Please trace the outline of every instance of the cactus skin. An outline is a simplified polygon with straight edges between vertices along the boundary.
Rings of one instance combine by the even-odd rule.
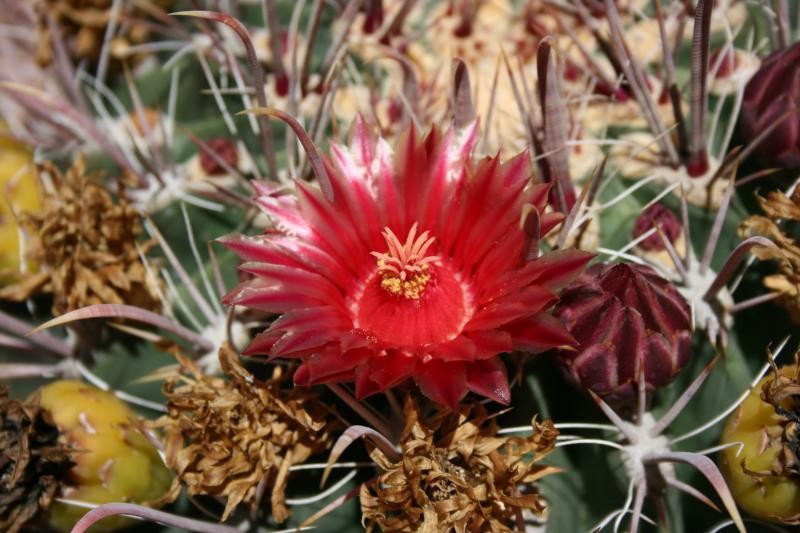
[[[742,131],[746,139],[752,142],[758,136],[796,106],[800,104],[800,69],[796,68],[800,60],[800,42],[789,47],[776,51],[766,58],[761,67],[753,76],[746,86],[742,108],[741,121]],[[800,115],[795,109],[758,146],[757,152],[765,164],[793,170],[800,169]]]
[[[75,464],[69,474],[72,486],[66,488],[62,497],[91,503],[130,502],[141,503],[159,499],[168,491],[172,481],[172,475],[151,443],[136,430],[127,426],[138,418],[134,412],[112,394],[78,381],[62,380],[46,385],[41,392],[41,405],[52,413],[53,419],[71,445],[86,452],[75,454]],[[54,502],[49,511],[49,525],[60,531],[69,531],[88,509]],[[116,517],[107,519],[93,527],[93,531],[112,531],[131,524],[130,519]]]
[[[689,360],[691,349],[691,316],[688,304],[673,285],[648,267],[622,263],[593,265],[572,285],[561,294],[561,300],[554,312],[579,343],[577,350],[560,350],[559,359],[570,381],[580,388],[588,389],[608,400],[625,400],[635,396],[639,376],[643,373],[648,391],[668,384]]]

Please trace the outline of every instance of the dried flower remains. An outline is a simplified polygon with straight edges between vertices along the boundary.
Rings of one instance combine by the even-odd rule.
[[[290,466],[304,462],[312,455],[329,447],[334,426],[326,419],[327,410],[309,389],[283,389],[287,382],[283,367],[276,367],[271,378],[265,381],[258,380],[240,365],[236,352],[226,343],[219,352],[221,368],[228,379],[202,374],[193,362],[178,355],[180,362],[188,374],[173,375],[164,385],[168,414],[156,421],[154,426],[163,430],[167,463],[186,486],[190,495],[211,495],[228,498],[221,520],[225,521],[242,501],[257,507],[261,491],[271,489],[271,511],[274,521],[283,522],[290,516],[284,497]]]
[[[742,225],[742,232],[748,235],[762,235],[772,240],[778,247],[759,247],[752,252],[761,260],[774,259],[778,261],[778,271],[765,277],[763,281],[765,286],[779,294],[778,303],[785,307],[795,322],[800,322],[800,276],[800,243],[788,233],[786,223],[800,221],[800,195],[797,191],[790,197],[779,191],[772,191],[765,197],[757,197],[765,215],[752,215]]]
[[[26,402],[8,398],[8,388],[4,384],[0,389],[0,529],[9,533],[16,533],[42,509],[47,508],[59,492],[62,483],[72,465],[71,450],[59,441],[59,432],[48,412],[40,407],[38,394]]]
[[[142,232],[142,217],[127,201],[123,193],[115,203],[112,196],[97,180],[98,176],[87,173],[83,159],[79,157],[69,170],[63,173],[50,163],[38,167],[38,175],[44,191],[43,206],[38,212],[21,214],[21,224],[34,237],[28,245],[29,249],[28,257],[40,266],[40,272],[4,289],[0,296],[20,301],[42,290],[53,293],[53,314],[58,315],[89,305],[106,303],[134,305],[141,308],[156,311],[161,308],[156,281],[153,274],[147,270],[141,259],[140,252],[144,253],[151,246],[151,242],[136,244]]]
[[[558,472],[558,468],[541,464],[540,460],[553,450],[558,432],[551,421],[538,422],[535,417],[532,421],[532,435],[525,437],[498,436],[496,419],[490,416],[483,404],[475,403],[461,405],[458,411],[440,409],[429,419],[424,417],[417,402],[408,397],[404,409],[406,423],[400,439],[401,460],[394,461],[376,446],[369,454],[382,471],[381,475],[362,485],[360,496],[364,524],[371,530],[376,526],[385,531],[412,532],[487,531],[500,532],[513,531],[524,510],[542,518],[547,512],[547,505],[533,484],[543,477]]]

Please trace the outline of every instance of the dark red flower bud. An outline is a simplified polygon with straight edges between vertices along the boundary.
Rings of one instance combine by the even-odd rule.
[[[670,243],[675,243],[681,232],[681,225],[676,215],[671,211],[660,204],[656,203],[651,206],[639,215],[635,221],[632,236],[635,239],[654,228],[658,227]],[[639,243],[639,247],[648,251],[661,251],[665,249],[664,241],[657,231]]]
[[[782,120],[778,126],[760,143],[757,152],[765,163],[791,169],[800,169],[800,91],[800,41],[792,46],[775,52],[767,57],[745,88],[741,118],[742,132],[750,143],[759,135],[789,112],[790,116]]]
[[[643,374],[648,391],[669,383],[688,362],[691,352],[691,317],[689,305],[673,285],[648,267],[634,264],[602,264],[591,267],[571,286],[562,292],[561,299],[554,313],[579,343],[575,351],[562,350],[558,357],[569,379],[580,388],[585,388],[613,400],[623,400],[635,397],[639,377]]]
[[[363,32],[366,34],[371,34],[377,31],[382,26],[384,19],[383,0],[370,0],[362,9],[365,11],[366,15],[363,26]]]
[[[216,176],[228,173],[213,155],[209,152],[212,152],[224,161],[229,166],[233,168],[237,168],[238,162],[238,151],[236,146],[232,140],[225,138],[212,138],[206,141],[209,151],[201,148],[199,155],[201,166],[206,173],[211,176]]]

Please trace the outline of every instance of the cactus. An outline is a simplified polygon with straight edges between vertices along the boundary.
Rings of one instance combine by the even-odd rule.
[[[14,500],[0,500],[0,523],[110,529],[131,523],[130,516],[169,527],[215,533],[312,527],[358,530],[683,531],[759,528],[762,521],[793,521],[793,508],[776,513],[753,489],[797,476],[785,444],[780,469],[751,453],[753,436],[741,422],[762,397],[754,391],[777,379],[763,350],[769,346],[778,367],[798,341],[785,339],[798,315],[797,79],[798,5],[782,0],[484,0],[284,0],[201,2],[186,0],[12,0],[0,15],[0,280],[0,379],[10,384],[6,408],[17,413],[9,446],[32,441],[20,416],[41,388],[41,413],[50,412],[61,431],[46,433],[76,463],[68,470],[12,450],[13,462],[54,472],[45,484],[3,474],[0,482],[14,487]],[[788,434],[792,412],[779,401],[769,421]]]

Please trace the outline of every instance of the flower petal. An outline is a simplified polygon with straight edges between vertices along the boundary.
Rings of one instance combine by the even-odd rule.
[[[501,404],[508,405],[510,401],[510,393],[506,367],[500,358],[496,358],[477,361],[469,365],[467,384],[469,390],[476,393],[489,398]]]
[[[465,364],[457,362],[444,362],[436,360],[432,360],[420,366],[414,377],[422,392],[430,399],[454,409],[467,392],[467,381]]]

